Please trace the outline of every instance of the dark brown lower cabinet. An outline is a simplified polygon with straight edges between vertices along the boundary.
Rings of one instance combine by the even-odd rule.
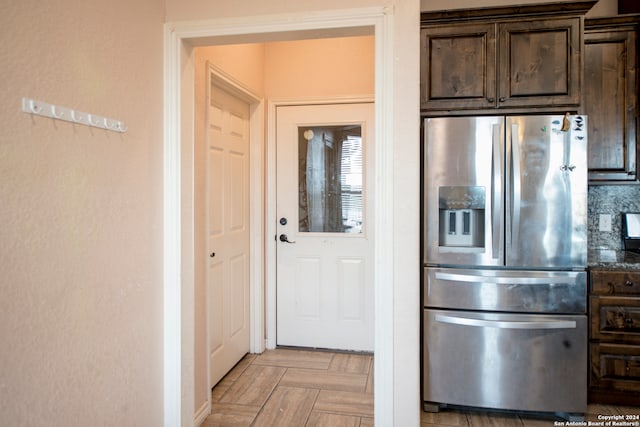
[[[624,405],[640,405],[640,346],[620,344],[592,343],[590,347],[590,356],[591,360],[589,384],[589,401],[593,403]]]
[[[589,402],[594,403],[640,406],[640,290],[640,271],[590,270],[590,347]]]

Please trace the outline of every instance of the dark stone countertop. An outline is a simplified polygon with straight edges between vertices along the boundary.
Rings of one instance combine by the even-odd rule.
[[[640,270],[640,254],[632,252],[620,250],[589,250],[588,255],[588,267],[591,268],[618,270]]]

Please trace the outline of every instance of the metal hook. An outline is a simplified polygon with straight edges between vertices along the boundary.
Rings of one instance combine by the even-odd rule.
[[[89,124],[93,126],[98,127],[100,126],[100,121],[98,118],[94,123],[93,118],[93,117],[90,113],[88,116],[88,120]]]
[[[37,114],[38,114],[41,112],[42,108],[38,105],[36,103],[34,100],[30,100],[29,103],[29,107],[32,113]]]
[[[113,120],[109,126],[109,129],[115,131],[119,131],[119,122],[114,120],[114,122]]]
[[[56,112],[58,111],[56,106],[52,104],[51,108],[51,112],[54,118],[60,119],[61,118],[64,116],[64,111],[60,111],[60,113]]]
[[[75,110],[71,110],[71,117],[74,122],[83,123],[84,123],[83,117],[80,114],[79,116]]]

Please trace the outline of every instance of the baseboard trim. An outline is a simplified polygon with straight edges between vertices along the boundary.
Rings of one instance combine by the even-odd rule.
[[[210,414],[211,412],[211,407],[210,402],[206,401],[205,401],[195,414],[194,417],[194,427],[199,427]]]

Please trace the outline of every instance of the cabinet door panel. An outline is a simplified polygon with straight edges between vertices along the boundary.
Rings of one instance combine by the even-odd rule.
[[[603,295],[636,296],[640,297],[640,272],[623,270],[617,271],[605,271],[591,270],[591,290],[593,294]]]
[[[640,393],[640,346],[611,344],[601,343],[591,343],[590,348],[591,362],[589,382],[591,387],[629,392]],[[640,394],[636,395],[640,398]]]
[[[474,24],[472,25],[455,25],[429,28],[421,30],[421,107],[427,109],[465,109],[495,107],[495,24]]]
[[[591,338],[601,340],[616,340],[622,342],[640,344],[640,299],[628,297],[606,297],[590,296]]]
[[[540,106],[547,107],[563,105],[571,106],[580,104],[580,31],[581,27],[579,18],[538,21],[505,23],[499,24],[499,103],[499,107],[522,106]]]
[[[585,34],[585,72],[584,111],[589,117],[589,150],[588,159],[590,180],[636,180],[636,118],[635,35],[635,31],[598,31]]]

